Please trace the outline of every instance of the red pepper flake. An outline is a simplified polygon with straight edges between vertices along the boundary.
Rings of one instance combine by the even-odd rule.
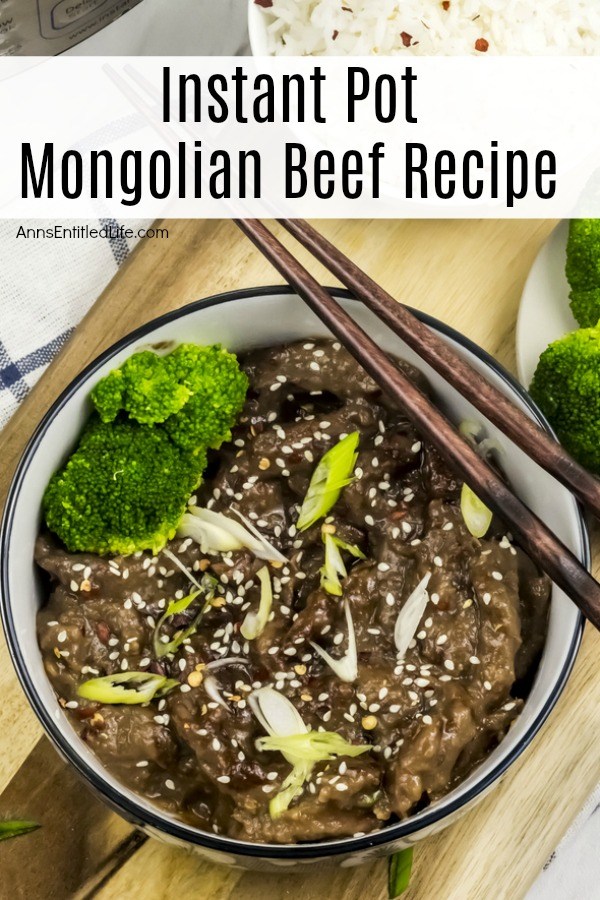
[[[442,4],[442,8],[446,11],[450,8],[450,0],[443,0]]]
[[[271,8],[273,5],[273,0],[254,0],[254,3],[259,6],[263,8]]]
[[[339,34],[339,32],[338,30],[334,30],[332,34],[332,40],[336,40]]]
[[[410,47],[412,39],[412,35],[408,34],[408,33],[403,31],[401,34],[402,44],[403,42],[404,47]]]
[[[475,42],[475,49],[479,52],[486,53],[489,47],[489,42],[484,38],[478,38]]]

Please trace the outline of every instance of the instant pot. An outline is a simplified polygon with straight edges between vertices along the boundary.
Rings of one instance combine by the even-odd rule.
[[[47,56],[59,54],[77,45],[125,14],[142,0],[0,0],[0,55],[38,55]]]
[[[0,55],[51,56],[64,53],[93,56],[116,55],[235,55],[248,52],[246,24],[246,0],[173,0],[0,0]]]

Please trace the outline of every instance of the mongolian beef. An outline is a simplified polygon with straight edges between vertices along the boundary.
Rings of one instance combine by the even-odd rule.
[[[550,585],[494,518],[479,539],[469,530],[461,501],[462,484],[338,343],[310,341],[250,352],[240,361],[251,385],[230,440],[210,452],[203,482],[192,498],[177,536],[162,550],[110,556],[69,551],[47,530],[37,540],[37,562],[51,580],[51,597],[38,616],[39,641],[49,677],[77,732],[111,773],[135,792],[198,828],[253,842],[311,841],[366,833],[412,814],[450,791],[501,741],[520,710],[544,640]],[[404,362],[397,363],[426,390],[423,377]]]

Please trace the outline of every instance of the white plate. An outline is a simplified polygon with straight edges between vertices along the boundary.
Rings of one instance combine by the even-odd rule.
[[[540,250],[531,269],[523,290],[516,328],[516,352],[518,376],[523,386],[528,387],[535,371],[539,357],[548,344],[579,327],[572,314],[569,304],[569,288],[565,273],[566,249],[569,222],[565,220],[556,227]]]

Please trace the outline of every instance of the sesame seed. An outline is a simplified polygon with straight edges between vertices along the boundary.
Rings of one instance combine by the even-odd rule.
[[[170,779],[166,779],[165,782],[165,786],[170,790],[175,790],[175,783]]]
[[[382,562],[378,564],[377,569],[382,572],[388,572],[390,568],[389,564],[385,563],[386,562]]]
[[[444,667],[450,671],[452,671],[456,668],[452,660],[445,660],[444,663]]]
[[[491,573],[493,578],[498,581],[504,580],[503,579],[503,577],[501,573],[497,571],[494,571]]]
[[[221,783],[226,784],[230,783],[230,776],[226,775],[222,775],[217,778],[217,781]]]
[[[433,720],[431,716],[427,714],[424,714],[422,718],[423,723],[427,725],[431,725]]]
[[[438,567],[442,567],[443,563],[441,557],[439,556],[435,556],[433,560],[434,564]]]

